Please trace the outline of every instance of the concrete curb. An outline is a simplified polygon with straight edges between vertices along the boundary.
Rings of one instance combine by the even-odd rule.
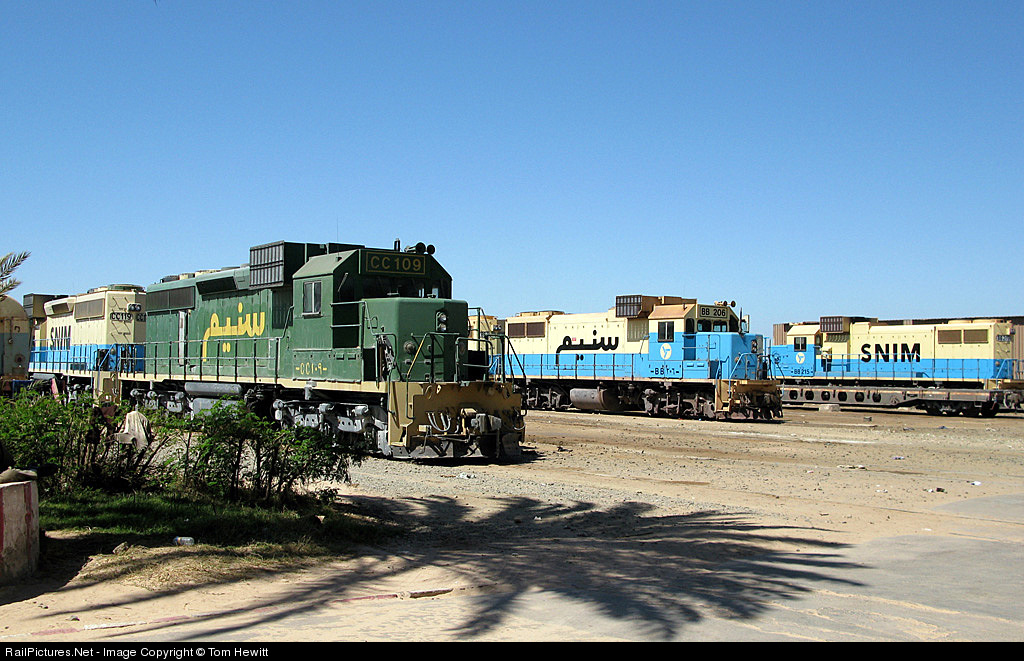
[[[0,585],[11,583],[35,571],[38,566],[40,547],[39,530],[38,495],[37,484],[33,481],[0,484]]]

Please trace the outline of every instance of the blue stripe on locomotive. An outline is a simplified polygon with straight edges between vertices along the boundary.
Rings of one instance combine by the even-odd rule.
[[[506,357],[506,374],[539,378],[566,379],[587,378],[627,380],[633,378],[677,379],[681,380],[736,379],[756,379],[758,363],[755,347],[763,346],[761,335],[730,333],[676,333],[673,342],[659,342],[656,331],[649,335],[648,353],[582,352],[567,351],[545,354],[518,354]]]
[[[66,349],[55,349],[47,347],[32,347],[30,354],[29,370],[36,372],[62,373],[68,371],[117,371],[120,365],[121,371],[142,371],[145,349],[143,344],[108,344],[104,345],[92,344],[90,345],[73,345]]]
[[[877,380],[919,380],[956,381],[1012,378],[1012,361],[993,359],[939,359],[903,357],[899,360],[895,355],[891,361],[880,360],[862,361],[859,356],[839,356],[823,359],[819,347],[809,345],[806,351],[797,352],[791,344],[771,347],[771,367],[773,376],[785,378],[820,378]]]

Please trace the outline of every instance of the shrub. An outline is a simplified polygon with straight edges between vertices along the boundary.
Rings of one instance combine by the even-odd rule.
[[[39,393],[23,392],[17,397],[0,400],[0,443],[12,456],[14,465],[23,469],[49,466],[54,475],[40,482],[45,494],[69,494],[81,489],[101,489],[109,493],[178,488],[236,502],[261,503],[281,502],[294,496],[297,487],[319,480],[347,480],[349,463],[358,458],[356,450],[325,430],[306,428],[282,429],[236,402],[221,402],[193,418],[176,417],[161,410],[146,411],[151,433],[148,444],[119,443],[114,435],[123,423],[127,408],[108,405],[101,407],[90,401],[63,402]]]
[[[23,391],[17,397],[0,399],[0,442],[10,455],[10,460],[16,467],[36,470],[45,469],[49,475],[41,483],[44,492],[53,494],[68,493],[85,486],[124,491],[150,486],[157,478],[163,467],[153,461],[161,447],[152,444],[142,448],[116,442],[114,434],[123,422],[126,409],[115,405],[102,405],[87,399],[64,402],[39,392]]]
[[[201,413],[195,420],[196,441],[185,443],[176,461],[183,485],[189,489],[239,502],[278,502],[292,497],[297,486],[306,485],[316,480],[347,480],[350,462],[357,459],[357,451],[324,430],[302,427],[281,430],[272,422],[247,409],[241,403],[224,401]]]

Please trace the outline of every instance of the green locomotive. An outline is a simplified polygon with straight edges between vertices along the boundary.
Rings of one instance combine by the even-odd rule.
[[[358,245],[278,242],[251,247],[249,265],[168,277],[146,289],[146,342],[142,358],[120,372],[121,390],[141,403],[193,414],[226,397],[240,399],[284,424],[320,427],[368,444],[389,457],[515,456],[519,453],[524,427],[521,400],[512,383],[488,377],[487,341],[470,338],[468,303],[451,298],[452,279],[433,256],[433,245],[379,250]]]

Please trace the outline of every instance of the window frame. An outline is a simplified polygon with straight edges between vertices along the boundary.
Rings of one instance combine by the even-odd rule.
[[[322,316],[322,280],[310,280],[303,282],[302,299],[302,313],[303,317],[313,317]],[[307,305],[312,302],[312,305]]]

